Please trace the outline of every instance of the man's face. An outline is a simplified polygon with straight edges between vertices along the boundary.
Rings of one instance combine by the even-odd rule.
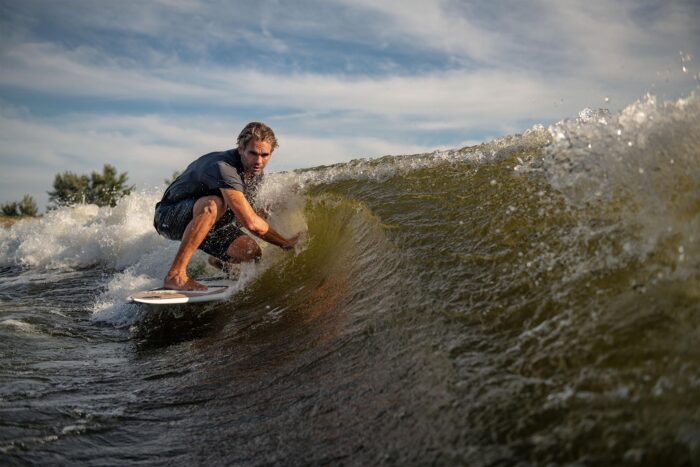
[[[272,150],[270,143],[256,139],[252,139],[244,150],[240,151],[241,158],[245,173],[252,175],[257,175],[261,173],[271,158]]]

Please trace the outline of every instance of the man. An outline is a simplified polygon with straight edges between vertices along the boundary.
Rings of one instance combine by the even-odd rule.
[[[236,149],[206,154],[193,162],[168,188],[155,210],[154,225],[159,234],[173,240],[180,240],[181,244],[173,262],[164,280],[164,287],[168,289],[185,290],[207,290],[205,286],[188,277],[186,269],[195,250],[199,249],[209,254],[209,263],[222,269],[229,264],[257,260],[263,253],[255,241],[241,231],[234,221],[243,226],[254,235],[285,250],[293,249],[299,240],[300,233],[288,239],[273,230],[251,205],[266,166],[278,144],[272,129],[262,123],[252,121],[243,129],[238,137]]]

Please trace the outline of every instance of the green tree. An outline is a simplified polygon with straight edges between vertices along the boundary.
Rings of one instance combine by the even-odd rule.
[[[19,214],[19,210],[18,203],[13,201],[14,202],[3,203],[0,206],[3,215],[8,216],[18,216]]]
[[[132,186],[126,186],[127,176],[126,172],[119,174],[114,166],[106,164],[103,169],[102,175],[96,172],[92,172],[88,194],[89,203],[93,203],[99,206],[115,206],[118,200],[124,196],[130,194],[134,187]]]
[[[0,209],[3,215],[12,217],[21,216],[28,216],[35,217],[38,213],[37,205],[32,196],[26,194],[20,202],[15,201],[1,204]]]
[[[38,208],[36,203],[32,196],[27,194],[23,198],[18,205],[19,213],[24,216],[36,217],[38,213]]]
[[[87,175],[78,175],[72,172],[67,171],[61,174],[56,174],[53,184],[54,191],[48,192],[49,196],[49,202],[53,203],[54,207],[69,205],[86,202],[87,193],[90,180]]]
[[[106,164],[103,169],[102,173],[92,172],[91,176],[79,175],[68,171],[56,175],[53,184],[54,190],[49,192],[49,200],[55,207],[80,203],[93,204],[100,206],[115,206],[118,200],[122,197],[130,194],[134,187],[125,185],[128,177],[126,172],[119,174],[114,166]]]

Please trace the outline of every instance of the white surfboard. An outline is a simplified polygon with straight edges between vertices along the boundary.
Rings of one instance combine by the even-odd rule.
[[[208,290],[198,291],[170,290],[161,288],[137,292],[128,297],[126,301],[154,305],[165,305],[208,302],[226,300],[233,294],[235,282],[227,279],[221,279],[211,278],[209,279],[197,279],[197,282],[207,286]]]

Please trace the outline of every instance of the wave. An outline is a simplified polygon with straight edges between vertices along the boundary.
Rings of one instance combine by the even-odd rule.
[[[466,176],[464,190],[493,189],[492,200],[475,199],[476,206],[465,206],[460,221],[471,223],[484,212],[489,218],[478,241],[494,241],[490,235],[507,229],[509,218],[523,217],[521,223],[536,224],[547,218],[544,246],[535,248],[523,272],[544,271],[566,264],[564,281],[594,270],[603,270],[655,256],[653,264],[647,264],[648,277],[689,279],[697,274],[700,199],[699,100],[694,96],[659,106],[651,95],[613,116],[605,110],[584,109],[576,119],[562,121],[546,129],[539,124],[521,135],[514,135],[473,147],[409,156],[390,156],[373,160],[357,160],[342,164],[268,176],[260,194],[263,204],[276,205],[277,227],[287,232],[308,227],[306,205],[316,206],[315,196],[320,193],[338,193],[351,201],[365,201],[365,192],[371,192],[368,200],[385,199],[404,204],[402,216],[421,215],[428,207],[450,212],[455,198],[466,199],[459,186],[444,192],[452,176]],[[158,236],[152,228],[152,208],[161,195],[160,188],[131,194],[113,208],[84,205],[54,210],[37,220],[26,220],[0,231],[0,265],[16,264],[34,272],[98,266],[119,272],[107,283],[108,294],[115,299],[132,289],[155,285],[165,273],[167,259],[174,256],[177,245]],[[398,195],[392,191],[405,179],[420,173],[432,179],[423,196],[426,201],[437,192],[446,195],[440,204],[414,202],[410,187]],[[201,255],[192,264],[197,271],[206,269]],[[456,219],[444,218],[445,234]],[[484,173],[470,178],[472,170]],[[102,296],[102,307],[111,301]],[[594,244],[598,252],[588,254]],[[566,224],[568,233],[559,235]],[[329,245],[327,254],[336,252]]]
[[[79,206],[52,211],[40,219],[22,221],[0,232],[0,267],[17,272],[0,274],[0,290],[51,281],[87,269],[99,278],[90,307],[94,320],[114,325],[140,327],[150,337],[163,322],[183,320],[186,328],[198,327],[203,315],[226,317],[214,339],[220,346],[242,334],[253,340],[238,341],[257,356],[256,336],[280,333],[265,362],[331,341],[345,353],[351,375],[368,356],[363,343],[370,336],[381,335],[381,372],[372,376],[407,404],[422,411],[419,419],[434,430],[427,439],[465,438],[481,444],[481,432],[522,460],[520,453],[538,463],[575,461],[587,452],[607,452],[598,461],[611,464],[624,459],[682,459],[698,437],[686,408],[700,404],[697,394],[700,354],[696,345],[700,306],[700,101],[694,96],[660,105],[650,95],[617,113],[586,109],[575,118],[475,146],[448,151],[365,160],[267,176],[259,194],[261,203],[271,206],[272,224],[284,234],[308,230],[307,240],[292,254],[265,246],[262,261],[240,269],[239,291],[231,302],[200,308],[201,313],[160,319],[122,301],[131,291],[159,284],[178,245],[159,237],[152,228],[152,211],[161,189],[131,194],[113,208]],[[194,275],[212,274],[203,254],[196,254],[191,267]],[[444,401],[435,407],[412,396],[417,393]],[[24,325],[6,319],[5,331]],[[443,410],[465,403],[466,409]]]

